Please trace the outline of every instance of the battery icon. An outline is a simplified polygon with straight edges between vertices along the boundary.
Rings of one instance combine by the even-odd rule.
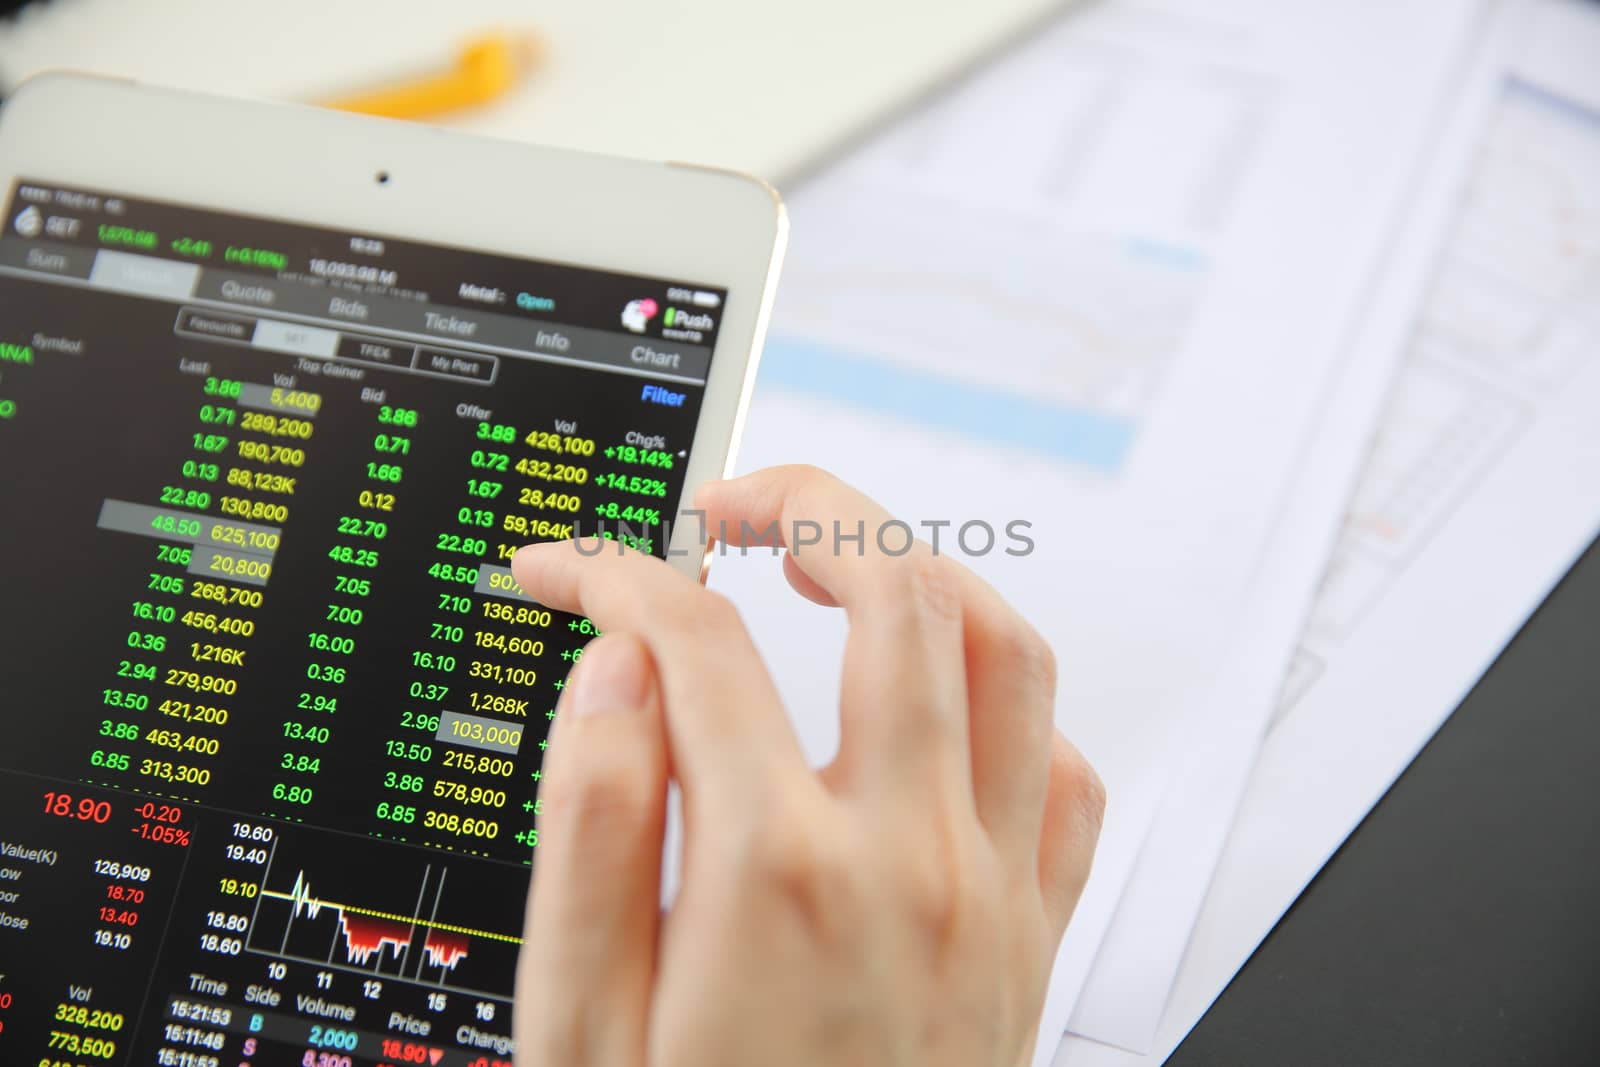
[[[692,296],[692,302],[695,306],[700,307],[715,308],[719,306],[721,301],[719,295],[713,292],[705,291],[695,291]]]

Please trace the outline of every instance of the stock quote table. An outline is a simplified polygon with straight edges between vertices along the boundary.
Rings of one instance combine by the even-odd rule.
[[[534,849],[541,756],[566,674],[596,631],[588,620],[547,611],[520,593],[507,566],[516,547],[602,526],[660,556],[663,521],[678,501],[700,390],[676,385],[678,404],[656,403],[639,377],[346,333],[316,360],[293,354],[294,323],[279,350],[232,342],[273,336],[258,320],[210,307],[96,292],[89,316],[80,289],[13,280],[0,307],[0,456],[5,457],[0,680],[6,700],[0,787],[0,1064],[32,1067],[428,1064],[432,1067],[495,1067],[511,1061],[510,994]],[[64,321],[76,323],[71,343],[51,344]]]

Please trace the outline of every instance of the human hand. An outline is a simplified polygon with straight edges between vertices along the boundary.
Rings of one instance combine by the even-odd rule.
[[[711,527],[793,530],[796,519],[868,525],[863,553],[786,553],[785,574],[803,596],[845,608],[850,624],[840,699],[842,737],[838,759],[819,772],[808,767],[770,679],[732,604],[656,559],[611,548],[585,557],[569,542],[525,547],[512,562],[517,581],[538,602],[589,616],[605,634],[588,646],[561,697],[541,786],[540,837],[514,1006],[520,1067],[1016,1067],[1029,1061],[1054,951],[1086,881],[1102,817],[1105,794],[1094,771],[1052,725],[1056,665],[1046,643],[978,577],[922,546],[897,559],[875,551],[870,531],[890,517],[874,502],[818,470],[786,466],[707,486],[697,498]],[[665,916],[658,903],[668,777],[682,788],[685,848],[681,893]]]

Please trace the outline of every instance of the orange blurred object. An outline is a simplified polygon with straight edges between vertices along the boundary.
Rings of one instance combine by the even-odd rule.
[[[453,65],[446,70],[343,97],[319,102],[325,107],[376,116],[405,119],[425,119],[481,106],[506,95],[537,63],[541,51],[539,39],[531,34],[491,33],[473,39],[460,49]]]

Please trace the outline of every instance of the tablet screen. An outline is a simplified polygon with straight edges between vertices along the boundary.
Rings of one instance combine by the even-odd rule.
[[[0,988],[0,1063],[62,1065],[421,1064],[483,1067],[510,1062],[510,996],[535,832],[541,753],[565,675],[595,632],[589,621],[548,611],[522,596],[507,570],[510,553],[527,542],[597,532],[664,556],[726,293],[699,280],[634,277],[557,263],[526,261],[25,181],[8,191],[0,244]]]

